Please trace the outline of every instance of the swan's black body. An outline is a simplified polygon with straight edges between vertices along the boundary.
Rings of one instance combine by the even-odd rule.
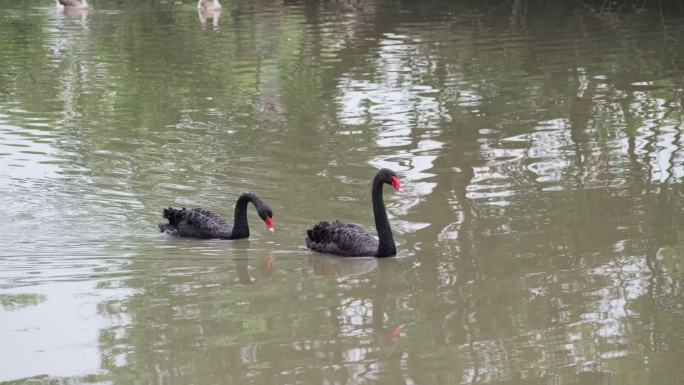
[[[306,244],[308,248],[315,251],[353,257],[362,256],[387,257],[396,255],[396,250],[382,195],[382,184],[390,184],[400,191],[398,178],[394,172],[388,169],[380,169],[374,178],[372,186],[372,202],[376,228],[379,240],[377,240],[361,227],[354,224],[346,224],[337,220],[332,223],[321,222],[307,231]]]
[[[272,211],[262,200],[252,193],[244,193],[238,199],[235,208],[235,215],[233,225],[228,224],[221,216],[213,212],[201,208],[187,209],[175,209],[170,207],[163,210],[163,217],[167,219],[169,223],[159,225],[161,232],[183,237],[204,238],[237,239],[249,237],[249,228],[247,220],[247,203],[252,202],[256,208],[259,216],[265,221],[268,228],[272,231]]]

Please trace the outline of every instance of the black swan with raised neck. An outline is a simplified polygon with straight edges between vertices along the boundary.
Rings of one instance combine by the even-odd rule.
[[[360,226],[353,224],[347,224],[337,220],[332,223],[321,222],[307,231],[306,244],[309,249],[320,252],[352,257],[370,256],[379,257],[388,257],[396,255],[396,249],[382,194],[382,188],[384,184],[391,184],[397,191],[401,191],[399,179],[393,171],[388,169],[380,169],[372,182],[372,200],[375,223],[378,239],[376,239]]]
[[[228,224],[221,216],[211,211],[201,208],[185,209],[175,209],[170,207],[163,210],[163,217],[167,219],[169,223],[159,225],[161,231],[175,236],[210,239],[208,238],[231,239],[248,238],[250,234],[247,217],[247,206],[250,201],[255,207],[259,216],[265,223],[268,230],[273,231],[273,211],[254,193],[244,193],[238,199],[235,206],[235,213],[233,225]]]

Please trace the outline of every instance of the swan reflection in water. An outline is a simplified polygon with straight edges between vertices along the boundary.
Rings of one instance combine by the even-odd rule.
[[[217,28],[222,11],[222,7],[218,0],[212,0],[211,2],[208,0],[198,0],[198,4],[197,7],[199,20],[202,25],[207,24],[208,19],[212,19],[212,25]]]
[[[255,267],[251,272],[249,267],[250,263],[250,259],[244,258],[237,259],[235,267],[238,277],[240,283],[246,285],[260,285],[270,281],[272,277],[273,263],[273,259],[272,255],[268,255],[264,259],[257,262]]]
[[[399,261],[392,259],[364,258],[346,258],[317,256],[310,259],[314,275],[343,278],[358,277],[376,271],[377,276],[375,288],[372,299],[372,306],[370,326],[372,331],[373,339],[383,351],[390,355],[399,341],[404,325],[390,322],[385,323],[387,308],[391,290]],[[345,310],[343,304],[341,311]]]

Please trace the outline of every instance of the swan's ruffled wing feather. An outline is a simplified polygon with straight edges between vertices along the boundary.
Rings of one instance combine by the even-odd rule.
[[[332,236],[332,240],[341,250],[348,251],[364,249],[368,248],[369,243],[377,248],[377,240],[369,234],[365,229],[358,225],[354,224],[347,224],[337,221],[336,222],[337,226],[333,226],[334,231]]]
[[[205,216],[211,220],[212,220],[218,224],[224,225],[228,224],[227,223],[223,217],[216,213],[202,208],[193,208],[191,211],[198,213]]]
[[[378,242],[374,237],[367,233],[365,229],[358,225],[354,224],[348,224],[338,221],[336,221],[331,224],[327,222],[321,222],[312,229],[307,232],[308,236],[306,240],[307,246],[313,250],[329,253],[351,256],[371,256],[377,250]]]
[[[169,208],[164,210],[164,217],[169,220],[169,225],[160,225],[160,229],[171,233],[175,235],[202,238],[229,238],[233,229],[227,224],[225,220],[217,214],[207,210],[199,208],[188,210],[184,208],[180,210]]]
[[[183,220],[179,225],[179,232],[184,235],[188,236],[208,238],[217,238],[229,236],[231,230],[224,219],[216,220],[217,214],[209,212],[211,215],[206,214],[207,210],[194,210],[187,210]]]

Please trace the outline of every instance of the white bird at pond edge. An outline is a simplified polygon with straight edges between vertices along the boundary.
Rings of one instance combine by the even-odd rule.
[[[197,4],[198,9],[202,10],[211,11],[216,11],[221,9],[221,5],[218,0],[213,0],[210,4],[209,0],[198,0],[198,6]]]
[[[66,8],[77,9],[85,9],[89,8],[89,6],[87,2],[87,0],[57,0],[57,3],[62,6]]]

